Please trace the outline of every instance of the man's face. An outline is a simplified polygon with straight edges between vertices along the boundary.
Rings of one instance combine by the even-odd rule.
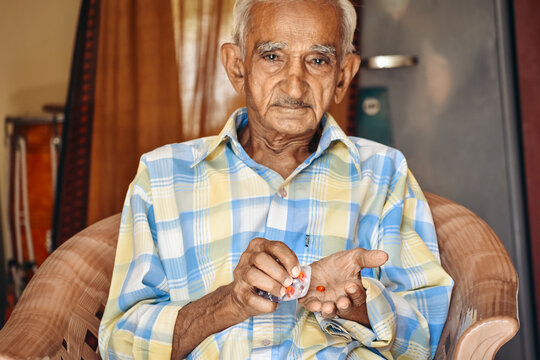
[[[341,50],[340,19],[332,5],[323,5],[314,1],[299,0],[285,3],[259,3],[253,8],[251,24],[246,40],[243,90],[245,94],[250,122],[255,122],[266,131],[286,137],[295,137],[312,133],[316,130],[323,115],[332,103],[340,77],[340,58]]]

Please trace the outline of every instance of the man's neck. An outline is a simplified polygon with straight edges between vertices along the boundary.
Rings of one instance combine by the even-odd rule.
[[[248,124],[239,132],[239,142],[247,153],[254,161],[275,171],[281,175],[283,179],[287,179],[297,167],[315,151],[320,140],[321,132],[320,127],[313,135],[296,138],[286,138],[270,137],[263,132],[259,132],[253,128]]]

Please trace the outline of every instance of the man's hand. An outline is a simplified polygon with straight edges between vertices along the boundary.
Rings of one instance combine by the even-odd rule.
[[[358,322],[364,325],[369,325],[366,306],[366,294],[361,282],[360,272],[362,268],[374,268],[382,265],[388,260],[388,254],[379,250],[367,250],[360,248],[349,250],[341,251],[311,264],[311,277],[310,288],[306,296],[299,299],[299,303],[311,312],[321,312],[322,316],[326,318],[337,316]],[[324,291],[316,290],[319,286],[324,286]]]
[[[297,277],[300,271],[300,266],[297,258],[293,251],[284,243],[277,241],[272,241],[261,238],[256,238],[251,241],[246,250],[242,255],[234,271],[234,280],[231,286],[231,297],[240,318],[246,318],[263,313],[269,313],[275,311],[278,304],[256,294],[258,289],[268,292],[279,297],[285,294],[285,288],[291,284],[293,277]]]

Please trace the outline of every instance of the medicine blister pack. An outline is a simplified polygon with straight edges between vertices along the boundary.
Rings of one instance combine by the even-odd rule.
[[[295,300],[302,297],[306,295],[309,289],[310,282],[311,276],[311,268],[308,264],[307,266],[302,266],[299,274],[297,278],[293,278],[292,284],[286,288],[286,292],[282,297],[278,297],[268,292],[259,289],[257,292],[258,295],[270,300],[274,302],[288,301]]]

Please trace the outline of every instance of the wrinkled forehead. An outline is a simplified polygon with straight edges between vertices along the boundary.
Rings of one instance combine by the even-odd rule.
[[[300,0],[290,1],[262,1],[255,4],[251,11],[251,21],[247,35],[248,48],[253,50],[262,43],[287,45],[290,49],[301,43],[310,47],[317,46],[327,46],[337,49],[341,41],[341,20],[337,9],[327,1]]]
[[[307,24],[314,22],[323,25],[333,24],[340,26],[341,17],[339,15],[339,8],[335,2],[330,0],[260,0],[255,2],[251,10],[251,19],[252,25],[257,25],[262,22],[267,24],[268,28],[271,26],[270,22],[274,22],[278,19],[283,18],[291,18],[299,23]]]

